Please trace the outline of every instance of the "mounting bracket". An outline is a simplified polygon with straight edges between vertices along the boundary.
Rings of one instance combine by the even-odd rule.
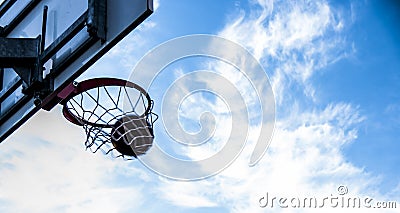
[[[0,68],[13,68],[21,78],[25,84],[25,89],[28,90],[33,85],[35,81],[40,80],[40,75],[39,60],[38,62],[39,56],[41,36],[36,37],[38,38],[6,38],[0,37]]]
[[[106,27],[107,15],[107,0],[88,0],[88,11],[78,19],[58,38],[45,49],[47,15],[48,11],[48,7],[44,6],[43,12],[42,27],[41,35],[35,38],[8,38],[6,37],[12,30],[14,26],[11,24],[4,26],[0,26],[0,68],[12,68],[22,80],[22,94],[34,96],[34,103],[38,106],[42,104],[42,99],[52,92],[53,88],[53,77],[43,78],[44,63],[66,44],[86,25],[91,41],[100,40],[102,44],[106,41],[107,31]],[[29,9],[24,9],[23,14],[25,15],[29,13]],[[69,55],[73,61],[74,54]],[[36,3],[30,6],[35,7]],[[17,15],[18,17],[24,15]]]

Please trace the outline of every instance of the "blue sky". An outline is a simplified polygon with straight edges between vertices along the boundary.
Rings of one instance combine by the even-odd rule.
[[[247,166],[252,146],[246,147],[234,163],[218,175],[201,181],[185,182],[171,180],[157,175],[138,162],[128,162],[84,151],[83,142],[85,136],[82,129],[68,123],[62,116],[60,106],[49,112],[40,112],[0,145],[0,212],[95,212],[130,212],[134,211],[153,212],[167,211],[176,212],[243,212],[282,211],[278,208],[264,209],[259,207],[258,199],[267,192],[282,196],[323,196],[336,193],[337,186],[346,185],[352,195],[372,197],[376,200],[400,202],[399,150],[400,108],[400,30],[398,26],[400,5],[391,1],[269,1],[265,0],[233,1],[198,0],[176,1],[155,0],[156,11],[145,22],[78,79],[83,79],[101,76],[128,78],[136,63],[150,50],[163,42],[176,37],[193,34],[207,34],[218,35],[236,42],[248,49],[263,66],[270,79],[276,100],[276,123],[271,145],[261,161],[254,167]],[[162,93],[169,84],[181,74],[203,66],[206,62],[199,58],[168,67],[172,71],[158,77],[158,86],[149,91],[156,102],[161,102]],[[216,146],[208,146],[197,149],[187,149],[172,145],[163,145],[167,151],[190,158],[198,158],[217,151],[225,133],[223,125],[214,142]],[[183,116],[188,129],[196,129],[196,116],[190,117],[184,108]],[[215,98],[205,98],[197,105],[205,110],[212,104],[220,107]],[[158,122],[156,132],[159,141],[167,137]],[[323,209],[330,212],[338,209]],[[229,119],[220,121],[225,124]],[[302,209],[305,213],[311,209]]]

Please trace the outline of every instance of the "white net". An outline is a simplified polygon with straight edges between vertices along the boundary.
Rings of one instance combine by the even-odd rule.
[[[83,92],[73,97],[66,102],[64,106],[77,122],[84,127],[87,137],[85,143],[86,148],[94,153],[100,150],[105,154],[110,154],[115,157],[122,157],[125,159],[131,159],[146,153],[152,145],[154,137],[153,130],[153,124],[158,116],[151,111],[153,102],[144,94],[136,88],[125,86],[101,86]]]

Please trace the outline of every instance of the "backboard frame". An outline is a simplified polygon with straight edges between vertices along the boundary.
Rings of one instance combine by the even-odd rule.
[[[12,106],[4,112],[1,112],[1,103],[25,83],[18,75],[6,85],[1,85],[3,82],[2,76],[5,71],[0,65],[0,84],[1,88],[0,95],[0,143],[4,140],[31,117],[40,109],[50,110],[62,100],[57,94],[84,72],[121,40],[150,16],[153,12],[153,0],[88,0],[88,9],[66,30],[46,48],[40,53],[39,60],[42,66],[53,57],[62,48],[79,32],[86,29],[90,36],[77,48],[65,57],[53,63],[49,73],[42,80],[41,89],[45,91],[42,95],[42,100],[39,105],[35,105],[35,94],[28,92]],[[7,26],[0,27],[0,37],[7,37],[18,25],[34,9],[44,5],[51,0],[31,0],[15,17]],[[0,6],[0,19],[17,1],[15,0],[5,0]]]

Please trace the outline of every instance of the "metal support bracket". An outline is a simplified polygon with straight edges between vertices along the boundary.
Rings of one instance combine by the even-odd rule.
[[[107,41],[107,0],[88,0],[88,10],[80,17],[58,38],[50,45],[46,49],[45,42],[48,7],[45,5],[43,9],[43,19],[41,35],[36,38],[7,38],[6,36],[15,28],[16,24],[34,8],[36,7],[40,0],[32,0],[30,4],[19,13],[13,21],[4,27],[0,26],[0,68],[13,68],[22,81],[22,91],[25,95],[34,96],[34,101],[37,106],[42,105],[42,101],[46,96],[52,92],[54,77],[51,77],[52,73],[61,71],[81,52],[87,47],[100,40],[103,45]],[[49,77],[43,78],[43,64],[47,61],[74,37],[86,25],[90,38],[78,48],[50,70]]]
[[[34,81],[38,79],[39,71],[39,67],[38,60],[39,59],[40,43],[41,39],[40,36],[36,38],[6,38],[0,37],[0,67],[5,68],[14,68],[15,72],[19,75],[28,88]]]
[[[48,7],[44,5],[43,13],[42,34],[35,38],[7,38],[3,34],[6,28],[0,27],[0,34],[4,37],[0,37],[0,68],[12,68],[22,80],[22,92],[26,95],[33,96],[35,105],[39,106],[46,95],[51,92],[52,84],[51,80],[43,80],[43,62],[40,55],[44,52],[45,42],[46,27]],[[31,1],[32,5],[24,10],[22,15],[20,14],[16,17],[22,17],[28,13],[39,1]],[[7,29],[11,29],[9,25]]]
[[[12,68],[18,75],[22,81],[22,92],[27,95],[33,95],[35,104],[40,105],[42,97],[45,97],[46,93],[50,92],[50,87],[51,83],[43,80],[43,69],[42,64],[40,61],[41,36],[36,37],[38,38],[6,38],[0,37],[0,68]]]

